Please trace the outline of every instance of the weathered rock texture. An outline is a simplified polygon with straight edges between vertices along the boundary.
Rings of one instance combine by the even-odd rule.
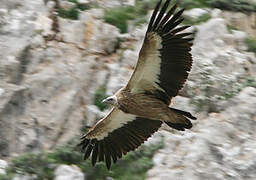
[[[8,166],[7,162],[3,160],[0,159],[0,175],[6,174],[5,170]]]
[[[186,85],[182,92],[183,98],[177,97],[178,103],[173,102],[176,107],[183,108],[190,111],[201,111],[197,114],[198,118],[190,132],[170,134],[170,132],[162,131],[165,137],[165,147],[155,155],[154,160],[155,166],[147,173],[147,180],[162,180],[166,179],[183,180],[187,179],[196,180],[206,179],[215,180],[219,179],[241,180],[239,179],[251,180],[256,178],[255,158],[256,154],[255,148],[256,144],[254,140],[256,136],[255,132],[256,118],[256,92],[255,85],[245,83],[247,78],[253,78],[255,82],[255,54],[246,52],[244,41],[248,34],[236,30],[228,31],[226,21],[220,17],[220,13],[216,13],[214,18],[203,24],[196,26],[197,32],[192,52],[194,59],[194,64],[192,72]]]
[[[129,28],[131,32],[121,35],[116,27],[105,23],[103,19],[104,11],[100,9],[91,9],[80,13],[78,20],[71,20],[58,17],[54,14],[54,4],[49,1],[45,7],[43,0],[28,1],[8,0],[2,0],[0,4],[0,148],[0,159],[25,152],[51,149],[70,140],[79,136],[85,125],[91,125],[108,111],[101,112],[95,104],[94,97],[99,88],[104,87],[107,95],[110,95],[127,82],[135,66],[138,55],[147,26]],[[251,180],[256,178],[255,144],[256,100],[255,83],[252,79],[256,78],[256,61],[255,54],[247,52],[244,40],[256,30],[254,24],[248,28],[237,28],[243,31],[227,29],[227,24],[231,24],[230,14],[208,9],[214,18],[191,29],[196,31],[195,40],[192,52],[194,59],[194,66],[185,87],[174,101],[175,107],[192,112],[198,117],[192,130],[181,134],[177,131],[164,129],[161,133],[165,136],[165,147],[157,153],[154,159],[155,165],[148,173],[148,180],[160,179],[246,179]],[[114,7],[123,3],[134,5],[134,1],[89,1],[78,1],[85,4],[97,3],[101,6]],[[248,27],[252,20],[241,20],[247,19],[247,15],[238,14],[236,25]],[[63,3],[59,5],[72,7],[72,3]],[[197,9],[194,13],[199,14],[206,11]]]
[[[222,17],[226,20],[228,25],[232,27],[238,28],[238,29],[243,31],[247,33],[251,36],[256,36],[256,13],[245,14],[238,12],[236,12],[236,13],[227,11],[222,13]]]
[[[244,84],[247,80],[247,77],[255,76],[255,56],[253,53],[247,52],[244,42],[246,37],[245,33],[237,31],[228,32],[225,20],[221,18],[214,18],[201,25],[196,26],[197,31],[192,52],[194,59],[194,65],[188,82],[183,92],[183,95],[191,97],[192,102],[198,105],[199,111],[214,112],[218,112],[225,109],[225,102],[239,92],[243,88]]]
[[[81,14],[80,20],[74,21],[58,18],[59,31],[55,39],[48,39],[48,37],[56,32],[52,31],[53,20],[49,18],[51,14],[44,8],[43,1],[32,1],[34,2],[4,1],[1,5],[1,10],[0,47],[1,53],[0,58],[0,95],[1,99],[0,104],[0,157],[4,157],[9,156],[15,153],[20,153],[28,151],[37,151],[43,149],[50,149],[75,137],[81,134],[80,130],[85,124],[87,116],[86,109],[86,105],[93,104],[93,97],[96,89],[105,82],[106,75],[110,73],[108,70],[104,75],[104,69],[108,69],[105,65],[105,61],[115,62],[118,57],[111,55],[117,48],[119,31],[116,27],[105,23],[98,19],[88,12]]]
[[[168,179],[183,180],[187,179],[196,180],[207,179],[214,180],[212,179],[252,180],[256,178],[255,168],[256,160],[255,158],[256,154],[255,146],[256,147],[255,139],[256,133],[256,114],[255,110],[256,106],[256,89],[251,87],[247,87],[235,97],[232,100],[229,107],[224,112],[210,114],[210,116],[199,120],[191,131],[182,135],[171,135],[166,132],[162,132],[165,136],[165,147],[156,154],[154,158],[155,167],[148,172],[148,180],[161,180]]]
[[[55,176],[54,180],[85,180],[84,174],[83,174],[79,168],[75,166],[61,165],[60,166],[56,168],[55,173],[54,171]]]

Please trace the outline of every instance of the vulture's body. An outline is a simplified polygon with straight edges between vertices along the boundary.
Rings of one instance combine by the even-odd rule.
[[[187,38],[192,33],[180,33],[190,26],[185,26],[177,27],[182,21],[181,15],[183,10],[174,13],[177,7],[176,4],[166,13],[170,0],[167,0],[159,11],[161,4],[160,0],[153,13],[146,33],[144,42],[140,52],[137,64],[133,74],[127,85],[119,90],[116,94],[106,99],[105,102],[112,104],[114,107],[107,116],[102,119],[97,123],[83,136],[80,144],[85,152],[85,160],[92,154],[92,164],[95,165],[96,161],[105,161],[108,168],[111,166],[111,161],[115,162],[125,154],[130,151],[134,150],[139,146],[158,129],[164,123],[177,130],[182,130],[189,129],[193,126],[189,119],[197,119],[187,112],[169,107],[172,98],[176,96],[178,92],[183,86],[187,78],[192,66],[192,57],[190,53],[192,42],[192,38]]]

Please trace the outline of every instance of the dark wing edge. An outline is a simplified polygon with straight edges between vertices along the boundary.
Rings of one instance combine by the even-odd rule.
[[[81,143],[78,145],[81,146],[84,153],[84,158],[85,160],[89,158],[92,153],[91,163],[92,162],[93,167],[97,161],[105,161],[107,168],[110,169],[112,162],[116,163],[118,158],[119,160],[122,156],[127,154],[128,152],[133,151],[146,141],[147,139],[161,127],[162,121],[146,119],[147,118],[136,117],[136,119],[125,124],[121,127],[111,132],[105,137],[99,140],[95,138],[90,140],[86,135],[81,138]]]
[[[162,1],[160,0],[155,9],[151,18],[146,35],[146,40],[149,35],[156,34],[161,37],[161,41],[162,47],[159,51],[161,60],[160,73],[158,77],[160,81],[157,84],[166,92],[162,92],[156,89],[157,96],[167,104],[170,103],[170,98],[177,96],[180,89],[182,89],[192,67],[192,61],[193,63],[191,52],[190,54],[193,38],[190,36],[194,33],[187,33],[181,32],[190,27],[191,26],[186,26],[176,27],[184,20],[181,16],[184,10],[183,8],[175,13],[175,11],[177,8],[177,3],[167,12],[166,12],[170,2],[170,0],[166,0],[162,7],[160,11],[159,10]]]

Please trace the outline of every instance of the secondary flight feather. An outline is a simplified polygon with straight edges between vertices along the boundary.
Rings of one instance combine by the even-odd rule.
[[[170,0],[166,0],[164,4],[161,0],[157,4],[151,17],[142,47],[140,51],[138,61],[135,69],[127,85],[111,96],[105,99],[104,102],[113,105],[113,107],[109,114],[95,124],[81,139],[81,145],[84,152],[84,159],[91,157],[92,165],[95,165],[97,161],[105,161],[108,169],[111,167],[111,163],[114,163],[129,151],[133,151],[145,141],[165,123],[170,127],[178,130],[183,131],[192,127],[191,119],[197,119],[188,112],[169,107],[172,98],[176,96],[185,83],[192,66],[192,57],[190,52],[193,38],[190,37],[191,33],[182,32],[190,26],[177,26],[183,21],[182,14],[184,9],[176,11],[178,5],[175,5],[168,10]]]

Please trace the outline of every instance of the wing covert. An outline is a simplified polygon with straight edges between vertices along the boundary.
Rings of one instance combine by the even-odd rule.
[[[161,121],[153,120],[137,117],[134,115],[124,113],[120,110],[113,108],[111,112],[107,116],[101,120],[85,135],[81,139],[81,143],[79,144],[82,148],[84,153],[84,159],[87,159],[91,156],[92,165],[95,165],[97,161],[105,161],[108,169],[111,167],[111,163],[115,163],[121,157],[129,152],[134,150],[147,140],[151,135],[159,129],[162,123]]]

